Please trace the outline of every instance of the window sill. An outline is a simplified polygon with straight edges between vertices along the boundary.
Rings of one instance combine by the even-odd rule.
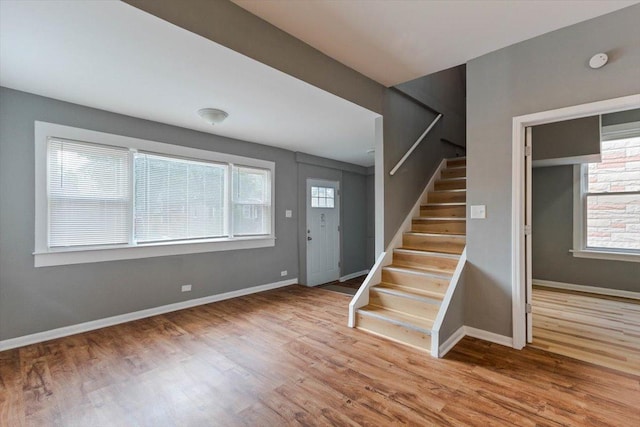
[[[579,258],[599,259],[608,260],[622,261],[633,262],[640,262],[640,254],[621,252],[598,251],[596,250],[570,250],[573,256]]]
[[[225,238],[221,239],[214,239],[197,242],[181,242],[146,244],[137,246],[83,249],[63,249],[52,252],[34,252],[34,266],[38,267],[99,262],[121,260],[137,259],[164,256],[191,254],[222,251],[271,247],[275,246],[275,236],[262,236],[260,237],[239,237],[232,239]]]

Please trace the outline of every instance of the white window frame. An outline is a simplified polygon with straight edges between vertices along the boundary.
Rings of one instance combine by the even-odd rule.
[[[573,181],[574,195],[573,218],[573,248],[571,252],[574,257],[581,258],[612,260],[634,262],[640,262],[640,252],[631,250],[598,248],[591,248],[587,246],[587,209],[588,183],[588,164],[579,164],[574,166],[574,177]],[[604,127],[602,133],[602,140],[610,140],[634,137],[640,137],[640,123],[635,122]]]
[[[67,126],[44,122],[35,121],[35,233],[34,266],[38,267],[166,256],[209,252],[268,247],[275,247],[275,162],[146,140]],[[163,242],[113,247],[102,246],[57,248],[48,248],[47,153],[47,143],[50,137],[106,145],[156,153],[162,155],[175,156],[229,164],[230,171],[233,165],[252,167],[269,170],[271,175],[271,221],[270,234],[255,236],[233,236],[231,228],[229,237],[197,240]]]

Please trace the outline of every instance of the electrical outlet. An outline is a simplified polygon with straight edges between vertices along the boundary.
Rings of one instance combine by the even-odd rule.
[[[282,277],[287,276],[288,272],[287,270],[283,270],[282,272],[281,270],[281,275]]]
[[[292,216],[292,210],[285,210],[285,217],[287,218],[291,218]]]
[[[188,285],[182,285],[181,287],[181,291],[184,292],[190,292],[192,289],[192,285],[190,284],[186,284]]]

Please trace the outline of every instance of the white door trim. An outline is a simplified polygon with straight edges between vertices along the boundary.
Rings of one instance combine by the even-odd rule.
[[[608,113],[640,107],[640,94],[605,100],[525,115],[513,117],[512,128],[512,311],[513,333],[513,348],[522,349],[526,344],[525,300],[526,294],[526,279],[525,274],[526,268],[524,229],[525,217],[525,199],[526,195],[524,189],[525,166],[524,149],[526,127],[595,115]]]

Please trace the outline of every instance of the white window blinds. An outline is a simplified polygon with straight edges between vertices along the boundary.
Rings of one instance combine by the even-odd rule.
[[[275,164],[267,161],[155,142],[98,133],[44,123],[40,132],[52,132],[36,137],[36,224],[35,265],[40,266],[99,260],[139,258],[151,256],[273,246],[272,182]]]
[[[48,190],[49,216],[48,239],[49,247],[57,247],[124,244],[128,243],[130,232],[130,208],[131,204],[130,183],[130,157],[127,149],[53,139],[48,140]]]
[[[135,153],[135,238],[138,243],[222,237],[228,235],[227,231],[225,210],[227,165],[149,154]]]
[[[233,215],[233,229],[234,235],[265,235],[271,233],[271,175],[269,170],[260,169],[241,166],[233,166],[233,189],[232,193]]]

